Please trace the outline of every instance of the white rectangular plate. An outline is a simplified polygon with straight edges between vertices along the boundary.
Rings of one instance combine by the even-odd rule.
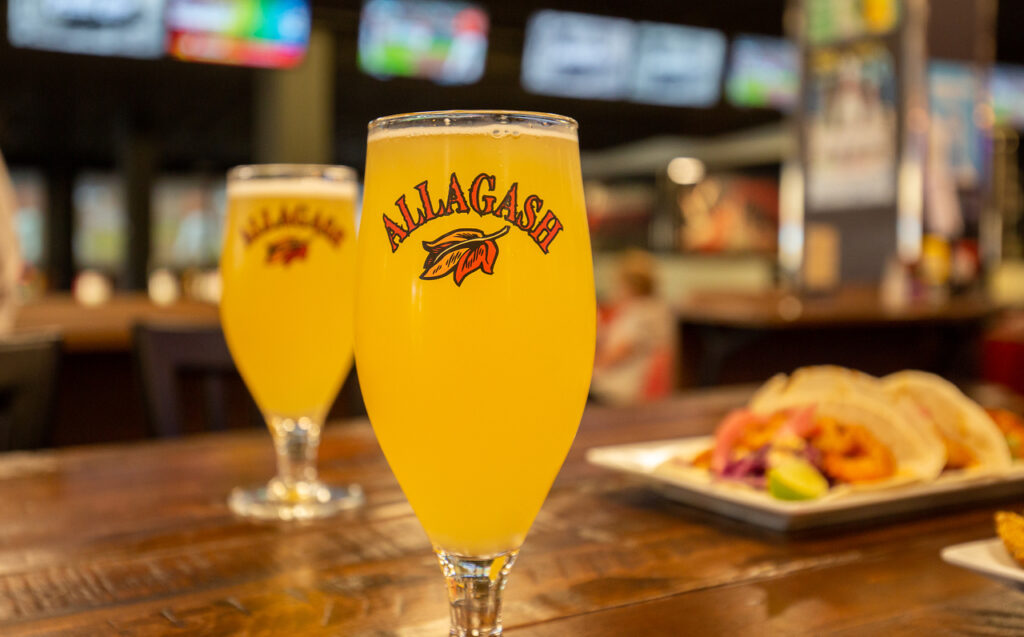
[[[1006,549],[999,537],[958,544],[944,548],[941,553],[942,559],[951,564],[962,567],[1003,582],[1009,583],[1019,589],[1024,590],[1024,569],[1015,562]]]
[[[874,521],[987,500],[1003,499],[1024,493],[1024,463],[1017,463],[1007,472],[997,475],[981,475],[966,473],[946,474],[929,483],[904,483],[887,488],[866,490],[836,489],[826,497],[814,500],[794,502],[779,500],[762,491],[731,482],[712,479],[704,470],[677,470],[670,473],[656,472],[657,467],[674,456],[691,457],[712,444],[710,435],[690,438],[594,448],[587,451],[586,459],[593,464],[643,477],[656,489],[674,500],[769,529],[790,531],[852,523]]]

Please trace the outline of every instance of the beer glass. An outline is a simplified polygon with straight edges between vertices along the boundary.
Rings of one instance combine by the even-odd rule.
[[[352,170],[341,166],[283,165],[238,166],[228,173],[228,216],[220,265],[223,287],[220,311],[225,336],[238,370],[264,416],[272,434],[277,456],[277,476],[264,487],[234,490],[229,499],[230,508],[240,515],[262,519],[316,519],[362,503],[362,493],[358,485],[331,488],[317,480],[316,459],[324,418],[352,364],[356,234],[354,227],[355,176]]]
[[[396,477],[432,543],[448,582],[453,635],[496,635],[501,633],[500,602],[508,573],[570,447],[580,421],[591,375],[595,341],[595,301],[591,253],[580,172],[576,121],[556,115],[499,111],[449,111],[392,116],[374,120],[369,126],[363,214],[357,260],[356,357],[364,399],[379,442]]]

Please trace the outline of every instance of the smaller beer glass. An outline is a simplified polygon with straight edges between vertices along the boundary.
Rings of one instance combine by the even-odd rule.
[[[354,171],[342,166],[282,165],[237,166],[228,173],[228,217],[220,265],[223,287],[220,315],[226,339],[239,371],[264,416],[273,437],[277,455],[277,476],[264,487],[234,490],[229,499],[230,508],[239,515],[261,519],[317,519],[363,503],[363,494],[359,486],[329,487],[317,479],[316,458],[324,419],[352,364],[355,248],[354,207],[356,184]]]

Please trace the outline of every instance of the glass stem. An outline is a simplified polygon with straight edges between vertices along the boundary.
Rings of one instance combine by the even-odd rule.
[[[486,557],[471,557],[458,555],[435,549],[448,586],[451,623],[450,635],[458,637],[472,637],[495,636],[502,634],[501,612],[502,593],[506,585],[508,576],[518,554],[517,550]]]
[[[300,499],[305,496],[309,485],[316,482],[317,476],[316,460],[320,441],[321,423],[308,417],[293,418],[271,417],[269,421],[274,440],[277,457],[277,475],[271,486],[275,494],[290,499]]]

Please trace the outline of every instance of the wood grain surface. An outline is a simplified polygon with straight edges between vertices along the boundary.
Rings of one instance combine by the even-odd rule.
[[[321,456],[322,476],[335,483],[359,482],[367,492],[367,506],[331,520],[300,524],[254,524],[231,516],[224,497],[234,485],[262,482],[271,475],[273,460],[269,435],[259,430],[207,435],[175,441],[0,456],[0,635],[447,635],[447,611],[444,584],[426,538],[400,491],[365,420],[329,426]],[[1013,589],[941,562],[938,551],[945,545],[993,536],[991,504],[892,524],[787,536],[774,534],[667,501],[632,479],[584,463],[588,447],[706,433],[728,409],[745,401],[751,388],[728,388],[693,394],[645,408],[588,410],[574,447],[527,541],[506,592],[505,623],[509,636],[719,635],[804,634],[869,635],[968,634],[1024,634],[1024,598]]]

